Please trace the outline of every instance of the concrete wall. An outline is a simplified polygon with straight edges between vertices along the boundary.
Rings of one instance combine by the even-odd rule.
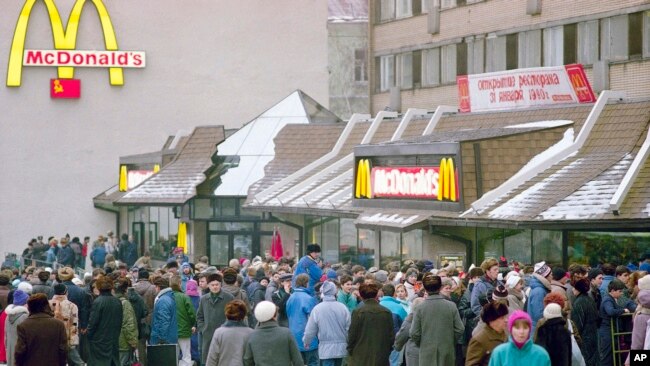
[[[22,251],[29,239],[38,235],[96,236],[116,227],[116,215],[93,208],[92,197],[118,182],[118,156],[159,150],[167,137],[181,129],[189,131],[197,125],[220,124],[233,128],[247,122],[299,87],[326,107],[328,100],[327,46],[327,2],[314,0],[234,1],[199,0],[188,2],[165,0],[142,0],[138,1],[105,1],[121,50],[146,51],[147,68],[124,70],[125,85],[121,87],[109,86],[107,70],[92,68],[77,68],[75,74],[82,84],[81,100],[51,100],[49,94],[50,78],[56,78],[56,68],[24,68],[21,87],[0,87],[0,152],[3,158],[0,185],[0,251]],[[0,76],[4,85],[14,28],[24,1],[5,2],[0,13]],[[53,49],[49,20],[44,3],[37,0],[28,29],[26,47],[36,49]],[[87,1],[80,23],[77,50],[104,49],[99,19],[92,3]],[[75,0],[57,0],[57,4],[65,25]]]

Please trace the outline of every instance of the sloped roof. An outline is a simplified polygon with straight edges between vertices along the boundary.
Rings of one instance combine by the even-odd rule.
[[[224,126],[202,126],[195,128],[174,160],[154,175],[144,181],[115,202],[118,205],[181,205],[196,195],[196,186],[205,180],[204,172],[212,165],[211,157],[216,150],[217,144],[224,139]]]

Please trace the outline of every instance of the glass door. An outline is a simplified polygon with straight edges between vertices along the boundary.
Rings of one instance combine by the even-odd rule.
[[[209,263],[219,266],[227,265],[229,258],[229,234],[210,234],[209,239],[209,256]]]

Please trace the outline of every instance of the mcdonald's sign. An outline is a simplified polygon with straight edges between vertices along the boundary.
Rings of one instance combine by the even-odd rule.
[[[34,6],[37,0],[26,0],[17,22],[10,51],[6,85],[10,87],[16,87],[21,85],[22,73],[23,66],[43,66],[58,67],[58,79],[74,79],[74,67],[105,67],[109,69],[109,79],[111,85],[124,85],[123,68],[144,68],[146,61],[144,52],[138,51],[124,51],[118,50],[117,40],[110,16],[102,0],[91,0],[98,13],[104,37],[105,51],[96,51],[76,50],[76,42],[81,14],[86,0],[76,0],[65,28],[54,0],[43,0],[48,12],[54,41],[54,50],[47,50],[25,49],[25,42],[29,20]]]
[[[440,165],[428,167],[424,166],[410,167],[374,167],[370,168],[368,159],[360,159],[357,166],[356,175],[355,198],[406,198],[431,199],[442,201],[458,202],[460,197],[458,183],[458,174],[452,157],[441,159]]]

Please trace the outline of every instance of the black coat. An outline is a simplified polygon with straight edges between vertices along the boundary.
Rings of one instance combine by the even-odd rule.
[[[566,325],[566,321],[561,317],[540,321],[537,326],[535,343],[545,348],[545,349],[549,354],[551,361],[551,365],[556,366],[571,366],[572,356],[571,335]]]
[[[599,313],[594,300],[586,294],[580,294],[574,302],[571,314],[571,318],[581,336],[582,342],[581,350],[587,366],[595,366],[599,365],[598,336],[598,329],[600,321]]]
[[[110,292],[102,292],[94,301],[91,308],[89,324],[88,325],[88,337],[90,345],[90,358],[87,365],[100,366],[119,366],[119,338],[122,326],[123,312],[121,301],[112,295]]]

